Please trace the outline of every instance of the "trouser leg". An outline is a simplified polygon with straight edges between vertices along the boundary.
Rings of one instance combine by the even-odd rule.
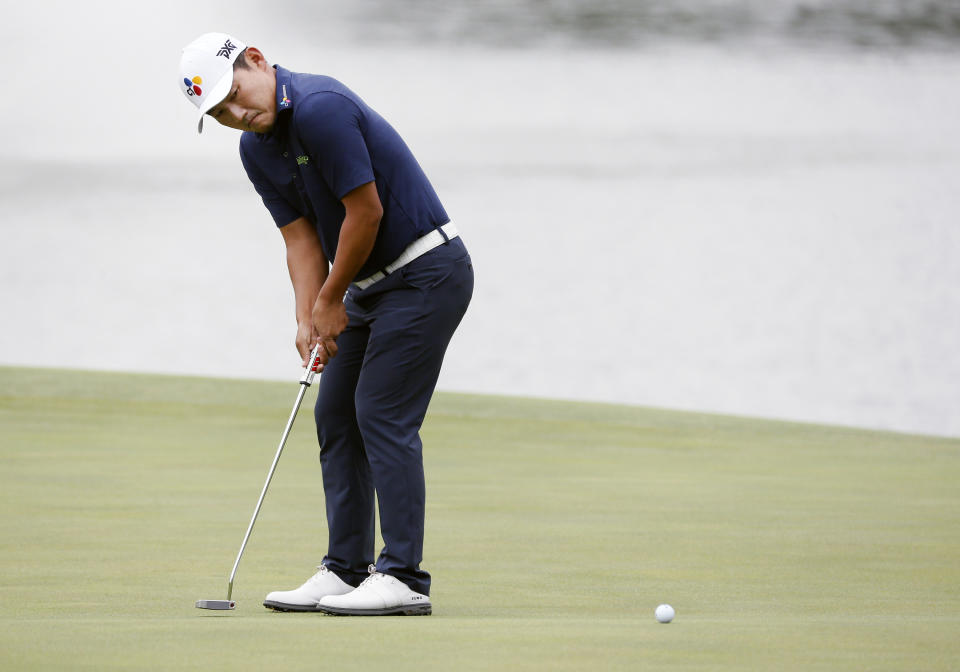
[[[320,453],[329,537],[328,551],[323,563],[349,584],[358,585],[367,575],[367,566],[373,562],[375,539],[374,486],[362,438],[357,424],[354,397],[365,353],[369,329],[351,318],[351,324],[337,339],[339,354],[329,362],[320,376],[315,414]]]
[[[430,575],[421,569],[424,531],[425,493],[421,442],[419,432],[438,378],[446,348],[468,305],[473,289],[472,265],[461,243],[455,245],[419,259],[399,271],[404,284],[377,297],[368,314],[370,335],[355,397],[357,423],[362,437],[379,503],[381,531],[385,546],[377,561],[377,570],[397,577],[416,591],[429,595]]]

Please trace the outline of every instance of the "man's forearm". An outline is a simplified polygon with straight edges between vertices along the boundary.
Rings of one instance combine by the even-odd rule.
[[[336,258],[319,294],[322,301],[331,302],[341,301],[347,289],[360,269],[368,259],[376,240],[380,219],[369,215],[346,216],[341,229]]]
[[[334,263],[320,290],[312,311],[312,328],[320,345],[321,368],[327,364],[330,357],[334,357],[338,350],[336,339],[350,324],[343,299],[348,287],[369,257],[376,240],[383,212],[374,181],[356,188],[343,197],[345,215],[341,226]]]
[[[336,257],[329,274],[321,290],[317,303],[331,305],[341,302],[350,284],[369,257],[375,244],[383,211],[375,182],[369,182],[349,192],[342,200],[345,210],[345,217],[341,226]]]
[[[326,258],[311,250],[287,249],[287,260],[288,268],[295,295],[295,310],[297,323],[310,322],[313,307],[328,275],[328,270]]]
[[[301,218],[280,229],[285,241],[288,268],[295,295],[295,313],[298,324],[309,322],[313,306],[328,274],[328,262],[313,226],[307,219]]]

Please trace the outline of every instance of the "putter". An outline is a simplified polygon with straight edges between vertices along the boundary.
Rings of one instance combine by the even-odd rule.
[[[228,580],[227,600],[198,600],[195,606],[202,609],[217,610],[233,610],[237,603],[231,599],[235,575],[270,483],[287,439],[301,404],[307,388],[311,385],[316,374],[316,367],[319,363],[320,344],[317,344],[311,353],[309,363],[300,379],[300,390],[292,411],[282,435],[279,446],[277,450],[245,535]]]

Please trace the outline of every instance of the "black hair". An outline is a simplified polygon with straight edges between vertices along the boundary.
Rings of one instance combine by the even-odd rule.
[[[249,64],[247,63],[246,56],[247,49],[246,48],[238,54],[233,64],[234,70],[241,69],[249,69]]]

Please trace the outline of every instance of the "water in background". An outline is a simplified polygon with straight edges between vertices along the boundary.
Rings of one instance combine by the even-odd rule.
[[[762,43],[819,49],[826,46],[850,49],[915,47],[955,49],[960,38],[960,5],[954,0],[925,0],[919,3],[900,0],[487,0],[480,3],[469,0],[356,0],[335,27],[352,41],[365,40],[394,44],[479,44],[487,47],[580,46],[633,49],[658,44],[714,44],[726,46]],[[279,6],[298,17],[298,29],[305,34],[317,33],[330,23],[330,7],[293,0],[281,0]]]
[[[475,300],[450,350],[440,386],[444,389],[609,401],[960,435],[960,251],[958,171],[960,167],[960,11],[954,3],[848,2],[448,2],[363,0],[336,14],[312,4],[278,3],[301,18],[282,32],[264,16],[262,32],[285,67],[325,72],[343,79],[397,126],[424,165],[473,254],[477,276]],[[78,136],[71,161],[29,155],[5,156],[0,164],[0,308],[0,362],[184,373],[292,380],[297,375],[292,300],[280,237],[244,177],[226,129],[212,129],[195,157],[171,156],[161,136],[139,138],[135,156],[89,156]],[[331,38],[320,56],[308,38],[314,33]]]

